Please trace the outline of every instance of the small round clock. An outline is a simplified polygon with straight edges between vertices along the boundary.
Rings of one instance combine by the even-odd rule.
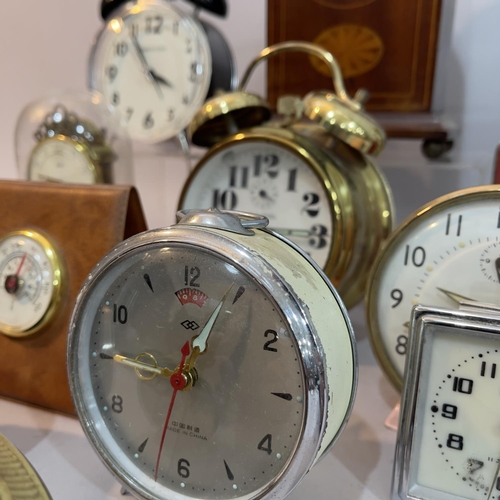
[[[220,95],[208,101],[194,117],[189,129],[194,143],[203,146],[212,146],[196,166],[185,184],[179,203],[181,209],[213,206],[223,209],[247,210],[264,214],[269,220],[272,228],[301,246],[324,270],[337,287],[346,306],[351,307],[362,298],[369,269],[381,243],[388,235],[392,227],[393,210],[390,190],[382,174],[366,153],[375,154],[383,148],[385,135],[375,122],[362,112],[363,92],[358,93],[352,100],[346,95],[340,71],[331,54],[317,46],[303,42],[288,42],[267,48],[251,63],[237,93]],[[280,109],[286,116],[282,121],[265,123],[270,117],[269,107],[263,100],[242,90],[256,65],[267,58],[289,51],[306,52],[328,63],[336,93],[312,92],[302,100],[285,99],[280,102]],[[309,117],[309,122],[299,121],[300,116]]]
[[[90,184],[112,182],[112,166],[116,156],[111,146],[107,143],[105,131],[97,127],[88,120],[81,119],[74,113],[69,112],[63,105],[57,105],[52,112],[48,115],[35,133],[37,144],[32,151],[28,161],[28,180],[41,181]]]
[[[425,306],[415,306],[411,319],[411,336],[402,398],[401,413],[394,463],[393,486],[393,499],[408,500],[414,498],[425,500],[497,500],[500,496],[500,433],[498,425],[497,408],[500,349],[499,309],[485,307],[480,308],[468,307],[454,310]]]
[[[68,344],[68,371],[74,403],[84,430],[100,457],[127,489],[141,498],[152,500],[200,498],[215,499],[258,499],[284,498],[310,468],[332,446],[346,422],[353,403],[357,373],[356,351],[351,328],[345,309],[327,278],[294,244],[265,229],[267,222],[263,216],[214,210],[184,212],[176,226],[142,233],[119,245],[98,264],[84,284],[72,315]]]
[[[375,353],[383,369],[396,387],[401,388],[408,342],[410,310],[414,304],[455,307],[464,299],[500,304],[498,289],[500,281],[500,262],[499,219],[500,186],[493,185],[472,188],[452,193],[435,200],[410,215],[391,236],[384,246],[373,267],[366,295],[366,310],[371,342]]]
[[[32,229],[21,229],[4,234],[0,239],[0,333],[14,337],[23,337],[31,335],[37,332],[52,320],[61,302],[64,280],[64,275],[61,257],[54,243],[46,236],[39,232]]]
[[[163,0],[146,0],[127,2],[115,0],[111,2],[104,1],[102,11],[106,24],[97,39],[91,53],[89,71],[89,86],[102,93],[109,104],[118,109],[128,126],[129,133],[132,138],[148,142],[159,142],[170,138],[181,132],[188,124],[195,112],[207,97],[212,79],[212,64],[219,74],[214,77],[223,88],[230,88],[235,78],[231,55],[222,38],[211,25],[207,29],[193,16],[171,2]],[[216,54],[212,54],[211,45],[220,49]],[[225,14],[224,9],[213,13]],[[218,60],[214,64],[212,55]]]

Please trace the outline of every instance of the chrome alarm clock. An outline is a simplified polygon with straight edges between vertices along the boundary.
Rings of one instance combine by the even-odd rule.
[[[500,364],[500,309],[483,304],[479,307],[472,301],[458,310],[421,306],[414,307],[410,324],[411,336],[409,342],[394,466],[392,500],[406,500],[417,498],[424,500],[497,500],[500,496],[500,432],[497,415],[498,381],[500,374],[496,369]]]
[[[68,342],[68,371],[74,403],[85,433],[104,462],[130,492],[144,499],[232,498],[284,498],[337,439],[347,420],[353,404],[357,375],[356,350],[350,322],[338,295],[322,272],[300,249],[279,235],[265,229],[267,222],[263,216],[214,210],[181,212],[177,225],[140,234],[121,243],[96,266],[84,284],[73,311]]]

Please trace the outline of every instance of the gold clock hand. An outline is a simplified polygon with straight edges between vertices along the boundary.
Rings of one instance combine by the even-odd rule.
[[[476,300],[467,297],[450,291],[439,287],[435,287],[443,293],[452,300],[458,304],[456,305],[460,305],[461,301],[465,300],[473,302],[476,302]]]
[[[192,350],[188,360],[185,365],[188,372],[193,369],[197,357],[205,352],[207,348],[207,341],[213,329],[214,325],[220,314],[223,306],[228,295],[234,284],[233,282],[215,309],[210,316],[199,335],[193,338],[191,344]]]
[[[124,356],[117,354],[113,355],[113,360],[117,362],[134,368],[137,374],[141,379],[146,380],[151,380],[157,375],[161,375],[169,378],[175,371],[165,367],[163,368],[158,366],[155,357],[148,353],[141,353],[134,359]],[[148,357],[153,360],[154,364],[152,365],[138,360],[142,357]],[[153,377],[145,377],[138,372],[140,371],[145,371],[153,374]]]

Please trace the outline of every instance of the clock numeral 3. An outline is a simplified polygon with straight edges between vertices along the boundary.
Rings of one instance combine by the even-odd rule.
[[[322,225],[316,225],[312,227],[311,232],[314,238],[309,239],[309,245],[316,249],[324,248],[327,244],[326,236],[328,236],[328,232],[326,227]]]

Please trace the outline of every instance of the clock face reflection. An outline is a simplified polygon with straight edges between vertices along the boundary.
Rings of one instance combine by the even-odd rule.
[[[118,260],[98,282],[85,304],[79,329],[77,371],[89,418],[95,431],[94,444],[105,448],[109,458],[121,474],[138,481],[154,499],[181,498],[255,498],[285,469],[300,439],[304,417],[305,384],[297,344],[286,328],[282,314],[273,300],[244,270],[210,252],[179,244],[153,244],[145,250],[139,248]],[[173,373],[190,366],[196,342],[207,347],[195,360],[187,384],[175,390]]]
[[[314,259],[321,267],[325,267],[331,254],[333,222],[330,196],[320,178],[304,158],[292,150],[272,141],[247,140],[234,143],[220,149],[198,166],[186,188],[181,203],[183,209],[215,207],[221,209],[247,211],[265,215],[270,221],[269,227],[296,243]]]
[[[414,426],[415,430],[410,463],[409,493],[419,498],[442,499],[444,493],[471,500],[500,500],[500,429],[498,413],[498,400],[500,388],[500,340],[497,335],[481,338],[464,334],[458,328],[437,327],[431,339],[425,339],[419,387],[419,395]]]

